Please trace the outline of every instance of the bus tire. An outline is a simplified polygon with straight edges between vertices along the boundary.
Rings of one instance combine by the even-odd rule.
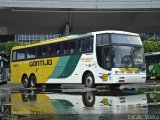
[[[93,88],[95,83],[93,74],[91,73],[87,73],[84,78],[84,83],[87,88]]]
[[[22,83],[25,88],[29,88],[30,86],[29,80],[27,76],[26,75],[22,77]]]
[[[32,88],[36,87],[36,83],[37,85],[36,80],[36,79],[35,75],[31,75],[29,79],[30,81],[30,87],[34,87]]]
[[[83,103],[85,107],[93,107],[95,103],[95,96],[93,92],[85,92],[82,96]]]
[[[31,91],[29,97],[30,101],[36,101],[37,100],[37,96],[36,91],[32,90]]]

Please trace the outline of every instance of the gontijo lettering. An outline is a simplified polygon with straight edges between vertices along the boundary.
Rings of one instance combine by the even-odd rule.
[[[29,62],[29,66],[32,67],[37,66],[41,66],[52,65],[52,59],[46,59],[48,60],[43,60],[33,61]]]

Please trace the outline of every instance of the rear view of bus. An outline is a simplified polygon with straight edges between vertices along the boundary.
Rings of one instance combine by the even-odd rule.
[[[144,58],[144,52],[143,45],[142,43],[139,35],[134,33],[119,31],[104,31],[100,32],[96,32],[96,53],[97,61],[99,66],[98,71],[102,71],[98,73],[101,79],[112,86],[119,86],[124,83],[144,83],[146,79],[146,72]]]

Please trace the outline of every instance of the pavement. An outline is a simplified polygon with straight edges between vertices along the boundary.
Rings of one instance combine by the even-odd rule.
[[[24,88],[22,84],[14,83],[10,83],[12,82],[8,81],[7,84],[1,84],[0,86],[0,90],[10,91],[16,89],[23,89]]]
[[[160,80],[155,82],[157,83],[155,84],[154,85],[154,80],[147,80],[147,82],[146,83],[138,84],[139,83],[133,84],[122,84],[120,88],[131,87],[138,88],[142,87],[140,88],[149,87],[156,87],[154,86],[159,87],[160,87]],[[16,83],[12,83],[9,81],[8,80],[7,84],[0,84],[0,90],[10,91],[13,90],[24,89],[23,85],[21,84]],[[73,84],[69,85],[65,84],[64,86],[62,83],[61,89],[64,89],[71,88],[75,90],[76,89],[83,89],[86,87],[83,85],[74,85],[76,84],[72,85]],[[96,88],[99,89],[99,87]],[[103,86],[102,87],[103,89]]]

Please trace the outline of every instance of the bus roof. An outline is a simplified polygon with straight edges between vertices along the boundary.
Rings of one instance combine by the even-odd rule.
[[[17,46],[12,48],[12,50],[20,49],[25,48],[36,46],[41,45],[49,44],[50,43],[54,43],[58,42],[63,41],[71,40],[84,37],[90,36],[93,34],[89,33],[88,34],[76,35],[72,35],[58,38],[50,39],[49,40],[41,41],[38,43],[31,44],[23,46]]]
[[[80,38],[89,36],[97,34],[110,33],[117,34],[121,34],[130,35],[139,36],[139,34],[128,32],[124,31],[110,30],[104,30],[106,31],[101,31],[91,32],[86,34],[78,35],[73,35],[57,38],[51,39],[39,42],[39,43],[32,44],[23,46],[17,46],[12,48],[12,50],[20,49],[25,48],[36,46],[41,45],[52,43],[54,43],[62,41],[70,40]]]
[[[145,56],[151,56],[156,55],[160,55],[160,52],[148,52],[150,53],[145,53]]]
[[[90,32],[93,34],[101,34],[105,33],[118,34],[131,35],[135,36],[139,36],[139,34],[130,32],[123,31],[113,30],[104,30],[106,31],[102,31]]]

